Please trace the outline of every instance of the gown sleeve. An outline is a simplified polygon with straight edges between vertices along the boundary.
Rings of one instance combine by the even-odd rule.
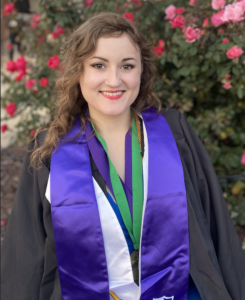
[[[232,221],[216,174],[209,157],[201,141],[189,124],[183,114],[180,114],[180,121],[186,140],[191,151],[192,159],[194,163],[195,169],[190,172],[195,179],[193,179],[194,185],[198,191],[204,213],[206,218],[207,224],[214,246],[219,265],[226,287],[233,299],[245,299],[245,256],[240,243],[239,239]]]
[[[1,266],[2,277],[1,300],[39,300],[40,286],[43,274],[44,258],[44,250],[46,233],[43,223],[43,208],[42,201],[47,179],[45,175],[47,171],[45,166],[41,171],[34,170],[29,166],[30,158],[30,152],[28,151],[25,157],[22,171],[18,188],[15,196],[14,203],[11,214],[8,221],[6,232],[2,245]],[[33,147],[32,141],[28,147],[29,150]]]

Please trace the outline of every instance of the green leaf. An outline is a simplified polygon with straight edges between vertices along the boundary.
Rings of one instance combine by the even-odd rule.
[[[239,76],[240,72],[240,71],[238,66],[233,66],[232,69],[232,73],[237,76]]]
[[[217,63],[221,62],[220,61],[220,55],[217,53],[215,53],[213,57],[213,60]]]
[[[190,68],[185,66],[183,67],[182,68],[178,70],[179,75],[185,76],[189,75],[190,71]]]
[[[205,56],[205,58],[209,58],[208,59],[212,57],[213,55],[213,53],[212,52],[208,52]]]
[[[189,54],[192,56],[196,55],[197,53],[197,47],[192,46],[194,47],[190,48]]]
[[[243,97],[243,89],[242,88],[238,88],[237,91],[237,95],[239,99],[242,99]]]

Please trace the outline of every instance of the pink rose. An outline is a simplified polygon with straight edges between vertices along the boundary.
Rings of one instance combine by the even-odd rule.
[[[153,45],[152,47],[153,53],[158,56],[161,56],[164,51],[164,49],[159,46],[154,47]]]
[[[6,66],[6,70],[12,73],[16,71],[17,69],[16,64],[13,60],[9,60],[11,61],[8,61]]]
[[[131,13],[124,13],[122,16],[127,19],[133,22],[133,24],[135,24],[134,17],[135,16]]]
[[[7,15],[11,14],[11,13],[15,8],[15,4],[13,3],[9,3],[11,4],[7,4],[4,6],[3,15],[3,16],[7,16]]]
[[[18,70],[21,70],[25,71],[26,69],[26,65],[27,61],[25,60],[24,56],[19,57],[16,61],[16,66]]]
[[[226,79],[230,79],[231,75],[230,74],[226,74],[225,77]]]
[[[172,28],[178,28],[176,27],[183,28],[184,28],[185,21],[182,15],[178,15],[172,20],[168,22],[172,25]]]
[[[224,29],[220,28],[222,29],[219,29],[219,33],[222,34],[224,33]]]
[[[60,62],[59,56],[56,54],[55,55],[49,58],[47,65],[49,67],[52,69],[57,69]]]
[[[36,131],[34,128],[32,131],[31,129],[30,136],[31,136],[35,135]]]
[[[224,7],[225,5],[225,0],[212,0],[211,5],[214,10],[218,10]]]
[[[29,89],[33,87],[35,85],[36,81],[35,79],[30,79],[26,81],[25,87]]]
[[[45,87],[49,85],[49,81],[48,78],[44,77],[42,77],[39,82],[41,86]]]
[[[25,70],[19,70],[19,72],[17,76],[15,77],[15,81],[21,81],[22,79],[26,74]]]
[[[223,39],[222,43],[229,43],[229,39],[228,38],[224,38],[226,39]]]
[[[212,15],[211,20],[213,24],[214,27],[217,27],[225,23],[226,22],[222,20],[222,18],[224,14],[224,10],[223,10],[219,11],[219,12]]]
[[[205,27],[207,27],[209,23],[209,21],[207,17],[203,22],[202,26]]]
[[[203,35],[205,34],[206,30],[204,29],[202,30],[201,30],[200,34]]]
[[[238,2],[240,3],[231,4],[226,6],[225,9],[224,13],[221,19],[225,22],[229,21],[230,20],[234,22],[234,23],[238,22],[242,20],[244,20],[243,16],[245,8],[243,10],[243,6],[242,2]]]
[[[152,46],[153,53],[156,55],[161,56],[161,55],[165,50],[164,48],[165,44],[163,40],[158,40],[158,45],[156,47]]]
[[[235,45],[236,46],[234,46],[231,48],[227,50],[226,54],[228,58],[233,59],[241,56],[244,52],[242,49]]]
[[[244,165],[245,165],[245,151],[242,155],[241,159],[241,163]]]
[[[190,0],[189,4],[192,5],[196,4],[195,3],[195,0]]]
[[[5,109],[8,115],[12,117],[15,115],[16,107],[15,103],[11,102],[5,106]]]
[[[163,40],[158,40],[158,43],[159,47],[164,48],[165,44]]]
[[[1,226],[5,226],[7,222],[5,221],[7,220],[1,220]]]
[[[224,88],[228,90],[229,89],[231,88],[231,85],[229,81],[227,81],[223,86]]]
[[[85,7],[92,6],[93,2],[95,1],[93,0],[86,0],[84,3]]]
[[[195,29],[190,26],[185,30],[185,35],[184,33],[187,42],[191,43],[195,41],[200,38],[200,29],[198,28]]]
[[[164,18],[170,20],[171,20],[175,17],[176,13],[176,7],[173,5],[169,5],[165,10],[166,17]]]
[[[179,14],[180,15],[184,13],[185,9],[186,8],[181,7],[176,9],[176,14]]]
[[[13,44],[9,43],[8,43],[6,47],[8,48],[6,49],[12,50],[13,48]]]
[[[4,125],[1,125],[1,132],[4,133],[7,129],[8,131],[8,126],[6,124],[2,124]]]

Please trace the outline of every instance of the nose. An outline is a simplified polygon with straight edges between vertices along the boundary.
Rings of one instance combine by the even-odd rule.
[[[105,84],[108,86],[113,87],[117,87],[121,85],[122,81],[120,71],[116,68],[111,68],[109,69],[108,69],[106,73]]]

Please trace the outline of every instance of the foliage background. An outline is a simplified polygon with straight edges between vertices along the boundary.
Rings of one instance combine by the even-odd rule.
[[[50,57],[56,54],[60,56],[60,48],[65,38],[86,20],[97,12],[108,11],[124,14],[128,12],[133,14],[135,23],[142,31],[149,42],[156,47],[159,39],[165,41],[164,52],[160,55],[155,55],[154,63],[157,69],[157,77],[155,82],[156,90],[164,106],[174,107],[185,113],[189,122],[204,143],[218,176],[241,174],[245,172],[245,167],[240,160],[245,148],[245,54],[235,59],[229,59],[226,54],[227,50],[236,45],[244,49],[245,41],[244,20],[237,23],[229,22],[217,27],[213,26],[210,20],[211,16],[217,12],[212,9],[210,0],[196,0],[193,6],[186,0],[142,1],[104,0],[89,1],[41,0],[39,8],[40,22],[35,26],[25,25],[21,42],[22,51],[27,61],[27,75],[20,81],[15,81],[13,74],[6,75],[2,74],[4,81],[9,83],[9,87],[2,99],[3,106],[13,101],[17,107],[16,115],[22,110],[29,106],[30,112],[28,118],[22,119],[18,125],[18,138],[24,140],[29,140],[30,131],[46,124],[41,124],[39,119],[38,110],[43,107],[48,108],[52,121],[55,99],[54,88],[57,69],[52,69],[46,65]],[[245,225],[245,182],[240,180],[221,183],[228,206],[235,224]],[[173,28],[166,18],[165,10],[170,4],[185,8],[183,15],[187,26],[201,29],[202,33],[199,39],[192,43],[187,43],[181,28]],[[64,29],[64,33],[55,38],[51,38],[57,27],[57,23]],[[226,90],[223,86],[226,81],[225,74],[230,74],[231,88]],[[36,85],[28,89],[25,84],[28,79],[36,79]],[[48,78],[49,84],[45,88],[39,84],[42,77]],[[207,27],[203,27],[203,22],[206,18],[210,19]],[[222,43],[224,38],[228,38],[230,43]]]

